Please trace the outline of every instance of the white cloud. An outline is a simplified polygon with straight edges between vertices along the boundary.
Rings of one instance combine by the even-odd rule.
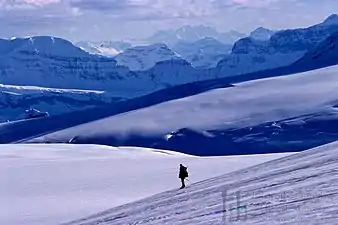
[[[23,0],[25,3],[30,4],[41,6],[52,4],[57,3],[58,3],[62,0]]]
[[[4,29],[0,31],[0,36],[26,35],[37,34],[52,35],[69,37],[73,39],[109,39],[136,36],[146,36],[155,30],[176,27],[185,24],[204,24],[214,26],[221,30],[236,29],[240,31],[249,31],[259,26],[265,26],[269,28],[285,28],[307,26],[319,22],[332,13],[338,12],[338,0],[219,0],[0,0],[0,25]]]

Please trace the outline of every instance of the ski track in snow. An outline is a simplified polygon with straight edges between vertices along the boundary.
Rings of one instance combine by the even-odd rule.
[[[193,184],[183,191],[175,190],[168,191],[139,201],[105,211],[87,218],[68,223],[67,225],[120,225],[159,224],[163,225],[170,224],[198,225],[227,224],[255,225],[286,224],[305,225],[326,224],[334,225],[338,223],[338,141],[331,144],[252,167]],[[240,200],[237,205],[237,192]],[[227,197],[223,198],[225,192]],[[239,214],[236,213],[239,208]]]
[[[208,157],[202,158],[169,151],[130,147],[121,147],[117,148],[92,145],[0,145],[0,225],[53,225],[83,217],[99,211],[138,200],[166,190],[179,187],[180,183],[178,176],[178,165],[182,163],[188,166],[190,176],[188,184],[200,181],[229,172],[261,163],[290,154],[276,154],[222,157]]]

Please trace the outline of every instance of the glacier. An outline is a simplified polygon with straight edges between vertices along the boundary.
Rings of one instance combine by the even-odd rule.
[[[25,119],[27,115],[26,116],[25,110],[32,108],[42,111],[47,112],[51,115],[57,115],[69,112],[81,110],[110,104],[124,99],[104,91],[88,90],[63,89],[49,88],[33,86],[22,86],[4,85],[0,84],[0,122],[11,121]]]

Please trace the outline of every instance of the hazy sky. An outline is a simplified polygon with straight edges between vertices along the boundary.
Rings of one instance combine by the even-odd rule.
[[[174,28],[189,24],[194,25],[201,24],[213,26],[220,31],[227,31],[232,29],[244,32],[248,32],[259,26],[276,29],[308,26],[319,22],[333,13],[338,13],[338,0],[0,0],[0,37],[6,37],[36,35],[50,35],[62,37],[72,40],[113,40],[129,38],[145,37],[160,29]]]

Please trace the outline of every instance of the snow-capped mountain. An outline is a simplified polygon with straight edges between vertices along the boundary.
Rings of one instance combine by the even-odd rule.
[[[161,56],[163,61],[171,56],[178,60],[169,60],[156,64],[151,70],[139,72],[132,72],[126,67],[116,65],[116,61],[112,58],[108,58],[90,54],[76,47],[66,40],[50,37],[33,37],[29,38],[8,40],[0,39],[0,84],[4,84],[0,91],[1,116],[0,121],[19,119],[26,109],[31,107],[41,111],[45,111],[53,115],[85,109],[89,107],[98,106],[116,101],[116,99],[137,97],[164,88],[184,83],[193,82],[204,77],[198,75],[204,71],[195,70],[190,64],[178,57],[165,46],[159,45],[154,54],[170,53]],[[37,88],[23,87],[24,86],[38,86]],[[78,90],[95,90],[93,91],[76,91]]]
[[[84,57],[88,55],[88,54],[80,49],[75,47],[68,41],[63,39],[53,37],[41,36],[36,37],[20,38],[4,39],[0,39],[0,57],[4,58],[6,56],[15,56],[19,54],[24,55],[35,55],[39,56],[52,57],[56,55],[62,57],[69,56],[80,57]]]
[[[148,94],[154,91],[173,86],[202,80],[232,76],[281,67],[292,64],[299,60],[297,65],[293,67],[281,68],[277,71],[271,71],[276,75],[280,75],[309,70],[336,64],[334,36],[329,36],[338,31],[338,15],[332,15],[322,23],[308,28],[280,31],[276,33],[267,41],[254,39],[250,37],[242,39],[236,42],[230,54],[220,61],[215,69],[201,69],[195,67],[202,64],[210,66],[218,60],[218,56],[211,55],[223,51],[219,42],[211,38],[205,38],[189,45],[185,43],[177,46],[181,54],[191,58],[190,63],[183,59],[176,53],[163,44],[158,44],[133,48],[117,56],[117,59],[89,54],[65,40],[59,38],[47,37],[16,38],[9,40],[0,39],[0,83],[8,85],[45,87],[57,89],[76,89],[105,91],[114,98],[130,98]],[[31,107],[48,112],[52,115],[65,112],[70,108],[74,110],[81,109],[87,105],[94,105],[89,103],[81,104],[73,103],[78,106],[65,106],[64,98],[58,97],[58,104],[54,104],[55,107],[48,106],[41,108],[36,105],[43,99],[52,99],[44,90],[41,95],[47,94],[47,98],[40,97]],[[1,94],[3,101],[14,99],[15,104],[25,101],[26,95],[14,95],[4,91]],[[3,110],[3,115],[17,115],[27,109],[28,105],[22,102],[23,107],[16,111],[9,110],[6,114]],[[270,76],[269,72],[247,75],[242,79]],[[133,70],[144,70],[142,71],[132,71],[125,66],[117,65],[116,60],[121,64],[128,65]],[[196,49],[198,57],[189,56]],[[71,101],[77,102],[77,97],[70,97]],[[314,63],[310,58],[319,58]],[[88,103],[91,98],[85,98]],[[317,50],[314,48],[321,43]],[[13,103],[7,103],[3,105],[10,105]],[[328,36],[327,42],[323,42]]]
[[[254,72],[270,69],[286,66],[291,64],[302,57],[306,51],[283,52],[276,49],[270,45],[269,41],[262,41],[247,37],[236,42],[232,50],[231,54],[220,60],[215,70],[215,75],[228,76],[232,76],[241,75]]]
[[[233,87],[232,83],[236,84],[240,82],[249,81],[277,76],[281,76],[310,70],[338,64],[338,58],[330,58],[331,51],[324,51],[322,56],[313,58],[310,61],[302,60],[289,66],[257,72],[240,76],[224,77],[219,79],[205,80],[214,74],[200,73],[185,60],[170,60],[157,63],[151,70],[130,73],[130,77],[146,77],[150,79],[146,83],[151,83],[154,90],[163,89],[147,95],[132,99],[115,103],[109,106],[96,109],[83,111],[79,116],[77,112],[66,115],[62,115],[56,118],[53,117],[44,119],[45,126],[39,126],[39,129],[28,129],[37,125],[32,124],[28,126],[23,123],[11,125],[11,124],[0,127],[2,134],[1,144],[39,136],[41,133],[45,134],[55,130],[60,130],[108,117],[127,112],[133,111],[174,100],[183,98],[219,88]],[[195,133],[186,128],[166,135],[171,137],[176,135],[181,136],[182,132],[189,136]],[[133,93],[134,97],[141,94],[134,91],[138,88],[134,87]],[[12,134],[13,129],[15,131],[19,129],[23,132]],[[332,43],[331,37],[323,42]],[[41,123],[39,121],[30,121],[27,123]],[[327,58],[324,54],[328,54],[329,60],[320,60]],[[262,90],[269,90],[265,86]],[[310,72],[305,74],[311,74],[316,72]],[[11,128],[13,127],[19,126],[21,128]],[[202,138],[204,135],[195,137]],[[198,82],[192,82],[197,80],[201,80]],[[177,85],[181,83],[186,83],[182,85]],[[277,87],[276,90],[281,90]],[[333,44],[328,46],[334,46]],[[332,47],[326,48],[331,49]]]
[[[191,63],[193,66],[206,68],[215,67],[221,59],[230,54],[232,45],[227,45],[222,43],[211,37],[207,37],[194,42],[179,42],[173,46],[173,50],[177,53],[184,59]]]
[[[338,30],[337,32],[332,34],[326,39],[320,43],[313,49],[308,52],[299,60],[295,63],[295,66],[301,67],[306,69],[310,69],[315,68],[319,65],[322,66],[329,66],[337,64],[338,58]]]
[[[338,16],[336,15],[332,15],[322,23],[306,28],[285,30],[277,32],[271,36],[269,40],[257,40],[251,37],[244,38],[236,42],[232,50],[231,55],[226,57],[220,61],[216,70],[216,74],[221,74],[230,76],[243,74],[263,70],[275,68],[289,65],[295,62],[304,56],[305,53],[314,48],[321,42],[323,41],[338,30],[338,22],[336,23]]]
[[[144,57],[150,68],[150,63],[154,64],[151,70],[139,72],[132,72],[126,67],[116,65],[116,61],[112,58],[108,58],[90,54],[76,47],[66,40],[50,37],[33,37],[29,38],[8,40],[0,39],[0,84],[2,84],[0,95],[1,113],[0,121],[19,119],[26,109],[31,107],[55,115],[80,110],[113,102],[118,99],[135,97],[171,86],[195,81],[204,78],[198,74],[204,72],[195,70],[191,65],[180,58],[164,45],[157,45],[149,52],[142,52],[151,54]],[[156,64],[158,59],[163,60],[176,58],[178,60],[169,60]],[[38,86],[33,88],[24,86]],[[79,91],[81,90],[95,90],[93,91]],[[150,61],[153,56],[155,61]]]
[[[33,113],[41,111],[46,112],[51,116],[61,114],[78,110],[82,110],[94,107],[110,104],[122,99],[103,91],[84,90],[59,89],[29,86],[23,86],[1,85],[0,83],[0,122],[16,120],[29,118],[29,114],[33,109]],[[31,111],[26,112],[26,110],[31,108]]]
[[[110,41],[94,42],[83,41],[75,43],[75,45],[92,54],[96,54],[105,56],[109,57],[113,57],[121,53],[127,49],[132,47],[133,46],[129,43],[122,41]]]
[[[178,59],[177,63],[171,62],[165,67],[166,63],[162,63],[160,66],[146,72],[131,72],[127,67],[116,65],[117,64],[115,59],[96,55],[92,55],[76,47],[66,40],[50,37],[34,37],[25,39],[5,40],[0,40],[0,83],[9,85],[51,87],[52,88],[96,90],[107,91],[118,97],[133,97],[142,95],[167,87],[162,85],[175,85],[184,83],[185,81],[192,82],[197,80],[196,73],[203,73],[203,71],[196,71],[190,68],[193,73],[180,74],[174,78],[169,76],[162,77],[163,73],[169,75],[169,71],[173,66],[182,64],[182,60],[165,46],[161,44],[152,46],[155,48],[140,47],[142,50],[146,49],[151,51],[141,51],[146,54],[144,63],[150,64],[159,61],[169,59]],[[173,69],[180,72],[180,67]],[[132,56],[127,60],[134,60]],[[155,57],[163,57],[159,60]],[[149,76],[144,76],[144,74],[149,74]],[[123,58],[119,55],[118,59]],[[130,53],[134,53],[131,49]],[[160,67],[163,71],[159,70]]]
[[[325,26],[338,25],[338,14],[333,14],[331,15],[323,21],[324,22],[320,24],[323,26]]]
[[[226,33],[220,33],[215,29],[211,27],[201,25],[197,26],[191,26],[187,25],[177,29],[165,30],[161,30],[157,32],[152,36],[145,40],[150,43],[164,43],[170,46],[172,46],[179,42],[194,42],[207,37],[212,37],[226,44],[232,44],[239,39],[245,37],[246,35],[242,33],[235,31],[230,31]]]
[[[152,44],[154,45],[142,46],[138,46],[127,49],[123,52],[115,56],[115,60],[117,61],[117,65],[122,65],[127,67],[133,71],[140,71],[149,69],[153,67],[158,62],[169,60],[181,59],[179,55],[172,51],[169,47],[164,44]]]
[[[276,31],[268,29],[263,27],[260,27],[256,29],[250,33],[250,37],[254,39],[261,40],[269,40],[274,33],[276,33]]]
[[[71,43],[65,40],[58,38],[42,36],[43,37],[36,37],[8,40],[0,40],[0,83],[4,84],[19,85],[25,85],[72,89],[77,89],[114,90],[114,83],[122,79],[130,71],[126,68],[116,66],[116,61],[113,59],[92,55],[76,47]]]

